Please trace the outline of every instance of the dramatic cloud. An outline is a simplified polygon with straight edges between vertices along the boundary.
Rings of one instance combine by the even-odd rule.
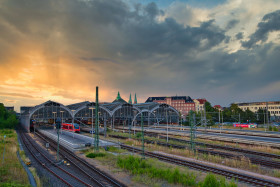
[[[235,36],[237,40],[239,40],[243,39],[244,35],[243,36],[243,32],[240,32],[235,35]]]
[[[1,102],[15,101],[17,105],[32,105],[51,99],[67,104],[80,101],[94,99],[95,86],[100,86],[101,101],[113,101],[119,89],[123,98],[128,99],[130,93],[137,92],[139,102],[144,102],[149,96],[164,95],[189,95],[194,98],[205,97],[214,103],[225,105],[239,100],[275,98],[280,92],[277,88],[280,81],[277,71],[279,67],[277,61],[280,41],[271,39],[270,33],[279,30],[279,11],[274,11],[278,1],[270,1],[262,5],[264,1],[228,1],[214,6],[199,8],[183,2],[175,2],[163,9],[157,3],[135,4],[131,1],[112,0],[108,1],[100,0],[42,0],[38,1],[26,0],[3,0],[0,4],[0,70]],[[243,44],[243,49],[239,40],[247,40]],[[264,92],[262,88],[266,88],[271,91]]]
[[[248,48],[250,48],[258,42],[260,42],[258,41],[264,42],[268,40],[268,34],[271,32],[276,31],[280,31],[280,10],[278,10],[276,11],[265,15],[262,20],[258,25],[258,27],[256,31],[250,36],[250,40],[242,43],[242,46]]]
[[[226,31],[227,30],[234,28],[236,25],[237,24],[239,23],[239,20],[233,19],[234,20],[230,20],[227,25],[226,27]]]

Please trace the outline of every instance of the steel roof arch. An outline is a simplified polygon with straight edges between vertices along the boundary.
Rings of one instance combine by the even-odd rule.
[[[75,111],[73,114],[74,117],[78,112],[87,107],[91,107],[89,105],[93,103],[92,101],[90,104],[86,104],[80,107],[76,110]],[[111,117],[112,116],[111,111],[101,105],[99,105],[99,109],[100,108],[106,111],[110,116]],[[96,106],[94,102],[94,106],[92,107],[95,107]]]
[[[135,107],[134,105],[127,103],[123,103],[125,104],[121,104],[112,111],[110,112],[112,112],[112,116],[113,116],[115,112],[119,109],[121,109],[124,105],[128,105],[132,106],[132,108],[137,110],[139,114],[141,111],[138,107]]]
[[[42,108],[44,108],[47,103],[52,103],[50,102],[54,103],[59,104],[59,108],[60,106],[63,110],[64,109],[69,112],[70,115],[73,119],[73,114],[71,110],[67,107],[60,103],[53,101],[50,100],[46,102],[36,106],[32,109],[31,110],[29,113],[29,117],[28,115],[29,119],[30,119],[35,112]]]

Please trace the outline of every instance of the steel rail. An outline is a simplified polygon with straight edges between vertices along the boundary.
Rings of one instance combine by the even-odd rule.
[[[261,158],[257,158],[254,156],[249,156],[248,158],[252,163],[270,167],[273,168],[280,168],[280,162],[275,161],[267,160]],[[206,154],[218,155],[223,157],[230,158],[241,159],[242,157],[246,157],[243,155],[237,155],[229,153],[222,152],[210,150],[200,149],[201,148],[196,148],[196,151]],[[145,141],[146,143],[153,144],[161,145],[162,146],[175,148],[180,149],[186,149],[188,146],[172,144],[158,141],[146,140]],[[124,139],[128,139],[128,137],[121,136],[117,135],[109,135],[110,137]]]
[[[208,147],[220,149],[224,150],[228,150],[236,152],[251,154],[256,155],[272,158],[280,159],[280,155],[279,155],[268,153],[256,151],[243,149],[239,148],[236,148],[228,146],[217,145],[204,143],[199,142],[195,142],[196,145],[200,145]],[[157,136],[163,139],[167,139],[166,138],[163,133],[161,133],[149,132],[145,131],[145,134],[152,136]],[[171,140],[173,140],[181,142],[190,143],[190,141],[176,138],[169,137],[168,139]],[[135,131],[139,131],[141,130],[137,130]]]
[[[246,182],[258,186],[280,186],[280,183],[273,181],[265,179],[261,179],[256,177],[244,174],[242,174],[228,170],[223,169],[207,165],[202,164],[180,159],[178,158],[167,156],[162,154],[154,153],[148,151],[144,151],[146,156],[152,157],[168,162],[179,165],[185,166],[199,170],[203,171],[210,172],[228,177],[228,178],[232,178],[237,179],[240,181]],[[135,152],[142,153],[142,150],[138,148],[133,147],[121,144],[121,148],[131,151]]]
[[[68,161],[81,171],[88,177],[93,181],[96,183],[97,183],[98,186],[104,186],[99,180],[95,178],[90,175],[79,166],[70,158],[67,158],[69,157],[65,155],[67,154],[63,154],[61,153],[65,150],[61,149],[60,150],[60,155],[67,159]],[[57,149],[54,143],[54,142],[47,141],[44,137],[40,136],[43,134],[39,135],[37,132],[36,135],[43,140],[51,144],[49,145],[56,151]],[[70,156],[69,153],[68,155]]]
[[[26,148],[28,149],[31,154],[35,159],[38,163],[39,163],[46,169],[59,179],[65,183],[66,185],[71,186],[73,186],[72,185],[56,173],[46,166],[46,164],[40,161],[33,151],[31,151],[30,147],[27,145],[32,145],[33,148],[37,151],[52,165],[59,169],[63,172],[72,177],[81,183],[87,186],[92,187],[92,185],[90,185],[81,180],[72,174],[60,167],[59,167],[56,165],[40,151],[39,150],[30,140],[26,135],[22,135],[25,133],[19,132],[20,136],[24,143]]]
[[[78,167],[82,172],[88,176],[90,175],[83,169],[75,163],[73,162],[74,161],[70,158],[67,157],[70,156],[77,160],[80,163],[87,167],[90,171],[100,175],[98,176],[103,178],[103,182],[108,184],[108,181],[110,184],[108,185],[113,186],[119,186],[117,187],[126,186],[120,182],[107,174],[106,174],[98,169],[92,165],[91,165],[84,160],[75,155],[74,153],[70,151],[62,145],[59,146],[61,147],[60,152],[60,154],[64,157],[70,162]],[[56,142],[42,133],[38,132],[37,135],[43,139],[48,142],[52,142],[52,146],[56,151],[56,146],[53,145],[56,143]],[[92,178],[94,180],[99,180],[98,182],[103,186],[105,185],[101,183],[100,182],[100,178],[96,179],[97,178],[89,177]],[[66,153],[62,153],[61,151],[63,151]]]

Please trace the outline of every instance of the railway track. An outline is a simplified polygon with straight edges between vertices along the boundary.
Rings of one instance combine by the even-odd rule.
[[[238,141],[230,139],[217,139],[213,138],[213,135],[211,138],[206,134],[205,138],[203,134],[201,137],[199,134],[199,137],[200,139],[211,140],[223,142],[230,143],[236,143],[240,145],[244,145],[248,146],[249,145],[255,146],[260,144],[258,144],[254,141]],[[160,132],[150,132],[146,130],[144,130],[144,133],[153,136],[163,135],[167,133]],[[268,142],[267,142],[266,146],[276,149],[280,149],[280,146],[277,144],[272,144]],[[126,129],[118,128],[114,128],[117,129],[120,131],[127,132],[129,131]],[[137,132],[141,132],[142,131],[138,129],[136,130],[131,130],[131,132],[133,131]],[[170,133],[174,133],[173,131],[169,131]],[[175,136],[183,136],[181,135],[176,135],[175,133]],[[168,135],[171,136],[172,136],[172,134]],[[266,143],[264,142],[259,142],[262,143]],[[186,138],[188,136],[187,134]],[[154,130],[156,130],[155,128]],[[179,134],[179,131],[178,132]]]
[[[273,181],[265,179],[263,179],[248,175],[235,172],[228,170],[223,169],[198,163],[188,161],[173,157],[168,156],[161,154],[145,151],[145,155],[151,157],[164,161],[178,165],[185,166],[198,170],[206,172],[211,172],[216,174],[226,176],[224,177],[236,179],[239,181],[245,182],[252,185],[259,186],[280,186],[280,183]],[[142,150],[138,148],[133,147],[121,144],[121,148],[125,149],[132,152],[142,153]]]
[[[279,159],[280,159],[280,155],[273,154],[269,153],[261,152],[257,151],[249,150],[238,148],[227,146],[218,145],[212,144],[203,143],[199,142],[195,142],[196,145],[198,145],[211,148],[226,150],[242,153],[250,154],[255,155],[272,158]],[[145,130],[145,135],[147,135],[153,137],[158,137],[164,139],[166,139],[166,136],[162,136],[165,134],[152,132],[146,132]],[[175,138],[169,137],[169,140],[172,140],[185,143],[190,143],[190,141],[177,138]],[[128,132],[126,129],[125,132]],[[136,131],[138,131],[137,129]]]
[[[197,128],[196,131],[204,132],[208,133],[217,133],[230,134],[234,134],[246,136],[266,137],[273,138],[279,138],[279,136],[280,134],[270,134],[266,132],[261,132],[263,131],[257,132],[256,131],[254,132],[242,131],[235,129],[235,131],[233,131],[230,129],[225,129],[221,130],[215,129],[206,129]],[[177,127],[169,126],[168,129],[180,130],[181,128],[182,127]],[[165,126],[161,126],[159,127],[155,126],[154,129],[166,129],[166,127]],[[183,127],[184,132],[185,131],[189,131],[190,129],[187,127]]]
[[[25,146],[32,156],[39,164],[56,177],[63,183],[67,186],[73,187],[76,186],[86,186],[90,187],[94,186],[98,186],[98,184],[94,184],[94,185],[88,183],[88,181],[84,181],[79,178],[78,178],[76,174],[72,174],[66,167],[67,166],[59,166],[55,161],[47,157],[48,153],[44,152],[40,147],[39,145],[33,142],[29,136],[22,132],[19,133],[21,139]]]
[[[231,158],[241,160],[242,157],[247,157],[243,155],[238,155],[229,153],[211,150],[196,148],[196,152],[197,151],[200,153],[206,154],[217,155],[227,158]],[[256,156],[250,156],[252,157],[248,157],[252,163],[257,164],[268,167],[280,169],[280,162],[254,157]],[[145,140],[145,142],[151,144],[155,144],[167,147],[171,147],[179,149],[184,149],[188,148],[188,146],[172,144],[158,141]],[[124,139],[128,139],[127,137],[116,135],[110,135],[111,137]]]
[[[233,151],[236,152],[245,153],[255,155],[266,157],[280,159],[280,155],[273,154],[261,152],[250,150],[243,149],[239,148],[234,148],[234,147],[218,145],[204,143],[198,142],[194,142],[198,145],[204,146],[212,148],[227,150]],[[190,141],[176,138],[169,138],[169,140],[172,140],[180,142],[189,143],[190,143]],[[160,136],[160,138],[167,138],[164,136]]]
[[[61,145],[60,144],[60,148],[59,152],[62,157],[73,165],[75,165],[79,170],[81,172],[88,177],[93,181],[97,182],[100,186],[114,186],[119,187],[126,186],[120,182],[107,174],[101,171],[92,165],[91,165],[84,160],[77,156],[66,148]],[[49,142],[51,147],[55,150],[57,145],[56,142],[39,132],[35,134],[44,141]]]

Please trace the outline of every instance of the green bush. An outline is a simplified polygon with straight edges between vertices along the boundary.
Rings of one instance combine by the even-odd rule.
[[[273,126],[273,131],[278,131],[278,128],[275,126]]]
[[[128,157],[122,158],[118,157],[117,165],[121,168],[128,170],[133,174],[135,175],[139,175],[143,174],[147,175],[152,178],[164,179],[170,183],[176,184],[180,184],[190,186],[195,186],[196,184],[196,177],[193,173],[189,173],[185,174],[186,173],[181,173],[178,168],[174,169],[163,169],[155,167],[148,163],[147,162],[147,161],[137,157],[130,156]]]
[[[237,187],[237,185],[233,182],[235,181],[231,181],[230,183],[227,183],[224,177],[218,177],[221,179],[217,179],[217,178],[214,174],[211,173],[207,174],[207,175],[204,180],[200,186],[203,187]]]
[[[136,138],[141,138],[142,134],[141,132],[137,132],[136,134]]]
[[[7,111],[2,103],[0,103],[0,129],[8,128],[12,129],[10,128],[15,128],[15,127],[19,122],[16,117],[16,116],[14,112]]]
[[[99,157],[103,157],[107,154],[100,152],[96,152],[98,153],[88,153],[86,156],[86,157],[91,158]]]

